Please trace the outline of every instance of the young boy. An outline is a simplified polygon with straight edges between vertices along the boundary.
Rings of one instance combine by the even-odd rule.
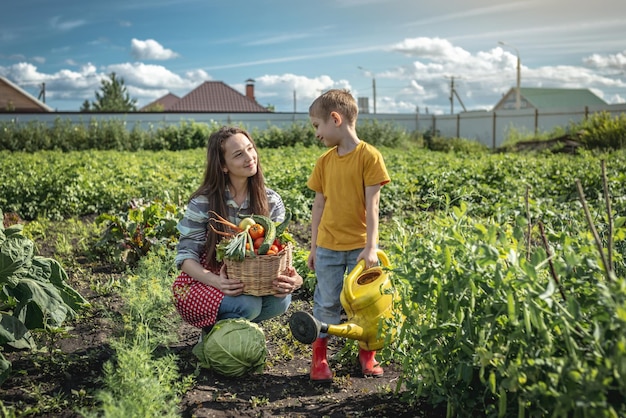
[[[313,101],[309,109],[309,118],[316,131],[316,137],[330,148],[317,161],[306,185],[316,193],[312,209],[311,251],[308,260],[308,267],[316,273],[317,283],[314,294],[313,317],[327,324],[339,324],[342,307],[340,301],[344,275],[352,270],[359,260],[364,260],[367,269],[378,263],[377,251],[380,187],[390,181],[382,156],[377,149],[359,139],[356,132],[356,123],[358,115],[358,105],[348,90],[333,89],[326,92]],[[321,333],[312,346],[311,380],[321,382],[332,381],[333,375],[326,357],[328,334]],[[375,359],[375,351],[359,350],[359,360],[364,376],[383,376],[383,370]]]

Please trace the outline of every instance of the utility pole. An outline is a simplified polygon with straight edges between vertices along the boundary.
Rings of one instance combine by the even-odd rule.
[[[376,98],[376,81],[374,75],[372,79],[373,98],[373,111],[375,115],[377,113],[376,106],[377,99]]]
[[[43,82],[42,84],[41,82],[40,92],[38,96],[38,100],[43,100],[41,101],[45,104],[46,99],[45,98],[45,82]]]
[[[521,106],[521,91],[520,93],[521,85],[521,61],[519,51],[515,46],[506,43],[502,41],[499,41],[498,44],[512,48],[515,51],[517,59],[516,60],[516,110],[520,110]]]
[[[375,114],[377,113],[376,108],[376,101],[377,103],[376,96],[376,82],[375,75],[368,70],[360,66],[356,68],[360,69],[365,72],[366,75],[371,74],[372,74],[372,80],[373,100],[373,113]]]
[[[454,86],[454,77],[451,77],[451,90],[449,100],[450,100],[451,108],[451,114],[454,114],[453,105],[454,101],[454,97],[455,95],[465,112],[467,110],[466,109],[463,103]]]

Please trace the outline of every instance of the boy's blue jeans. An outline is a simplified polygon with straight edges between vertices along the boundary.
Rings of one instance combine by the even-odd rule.
[[[317,247],[315,261],[315,270],[317,282],[314,293],[313,317],[327,324],[339,324],[341,319],[341,312],[342,308],[340,299],[345,275],[353,269],[356,264],[356,260],[362,249],[346,251],[337,251],[331,250],[321,247]],[[322,332],[318,337],[322,338],[328,335]]]
[[[260,296],[246,295],[242,294],[237,296],[225,296],[220,305],[218,313],[217,320],[236,318],[241,318],[250,320],[251,322],[258,323],[262,321],[282,314],[286,312],[291,302],[291,294],[284,297],[277,297],[272,295],[264,296]]]

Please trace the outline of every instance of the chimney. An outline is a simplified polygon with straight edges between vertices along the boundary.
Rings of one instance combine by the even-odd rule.
[[[256,101],[254,95],[254,81],[253,79],[250,79],[246,80],[246,97],[254,101]]]

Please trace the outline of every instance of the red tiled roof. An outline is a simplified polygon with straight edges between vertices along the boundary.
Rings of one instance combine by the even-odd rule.
[[[11,112],[53,112],[54,110],[25,91],[7,78],[0,76],[0,112],[10,111]]]
[[[183,97],[170,107],[165,109],[166,111],[185,112],[216,112],[220,113],[225,112],[236,113],[259,112],[270,112],[252,99],[240,93],[224,83],[220,81],[206,81]]]
[[[180,100],[180,98],[172,93],[168,93],[168,94],[156,100],[141,108],[140,111],[144,111],[152,109],[154,105],[160,104],[163,108],[164,111],[168,110],[172,106]]]

